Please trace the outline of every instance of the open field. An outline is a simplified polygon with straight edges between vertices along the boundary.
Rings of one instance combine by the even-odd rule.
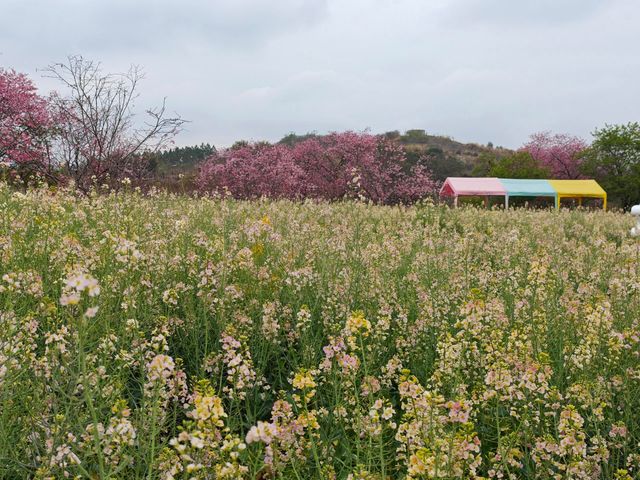
[[[0,478],[246,479],[527,478],[633,479],[640,469],[640,317],[639,244],[627,235],[633,219],[617,213],[566,211],[490,211],[433,207],[381,207],[352,202],[337,203],[245,202],[130,193],[83,197],[37,190],[23,195],[0,185]]]

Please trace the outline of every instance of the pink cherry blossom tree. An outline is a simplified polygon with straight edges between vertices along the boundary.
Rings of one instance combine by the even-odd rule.
[[[201,168],[198,180],[200,188],[207,191],[227,191],[239,198],[253,198],[262,196],[295,199],[306,197],[332,200],[348,197],[368,199],[378,203],[406,203],[421,199],[435,190],[435,183],[427,169],[420,167],[408,168],[403,147],[396,142],[382,136],[351,132],[344,132],[309,138],[292,146],[281,144],[264,144],[244,145],[224,151],[210,158]]]
[[[9,70],[0,69],[0,162],[14,164],[20,166],[30,165],[35,166],[41,166],[47,158],[47,136],[52,126],[51,116],[48,109],[47,101],[37,94],[36,88],[32,81],[24,74]]]
[[[226,191],[236,198],[247,199],[258,198],[263,196],[273,198],[301,198],[305,193],[304,173],[294,162],[291,149],[283,145],[257,144],[247,144],[239,147],[226,150],[209,158],[201,168],[197,182],[203,190]]]
[[[581,154],[588,146],[586,142],[578,137],[567,134],[553,134],[550,132],[542,132],[531,135],[529,142],[524,145],[521,150],[527,151],[541,167],[548,169],[553,177],[559,179],[577,179],[582,177],[580,168],[582,161]]]

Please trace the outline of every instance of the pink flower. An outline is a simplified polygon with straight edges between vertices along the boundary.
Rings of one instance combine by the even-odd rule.
[[[618,437],[622,437],[622,438],[626,437],[627,433],[627,429],[625,425],[623,424],[616,424],[611,427],[609,434],[612,438]]]

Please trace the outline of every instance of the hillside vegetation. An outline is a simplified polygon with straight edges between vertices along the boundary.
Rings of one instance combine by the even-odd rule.
[[[486,146],[475,143],[461,143],[448,136],[428,134],[425,130],[413,129],[401,134],[397,131],[384,133],[391,138],[395,138],[406,147],[408,154],[428,157],[436,176],[442,177],[438,169],[446,169],[454,173],[443,177],[458,175],[462,173],[469,173],[478,162],[479,158],[483,155],[490,155],[503,156],[513,153],[511,150],[500,147],[494,147],[490,141]]]

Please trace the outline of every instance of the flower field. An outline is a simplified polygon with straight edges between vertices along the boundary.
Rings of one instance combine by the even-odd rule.
[[[637,479],[640,467],[640,309],[639,244],[626,235],[633,219],[621,214],[597,212],[488,211],[431,206],[385,207],[353,202],[238,201],[159,194],[116,193],[84,197],[35,189],[25,194],[0,186],[0,478],[203,479],[338,479],[365,480],[447,478]]]

